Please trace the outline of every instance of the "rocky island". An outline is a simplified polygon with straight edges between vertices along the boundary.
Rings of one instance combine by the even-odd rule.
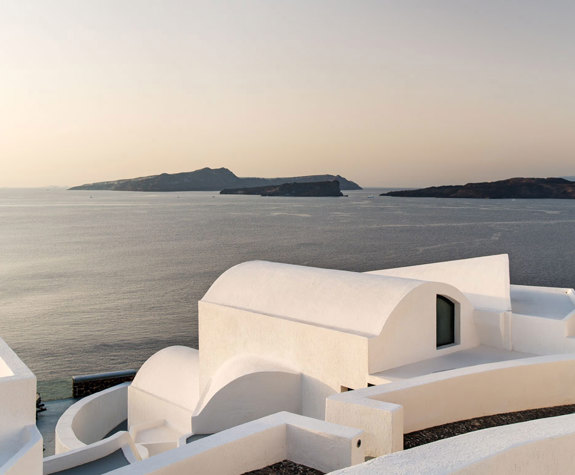
[[[196,171],[171,174],[165,173],[158,175],[87,184],[70,188],[70,190],[99,190],[160,192],[169,191],[219,191],[229,188],[263,187],[280,185],[286,183],[306,183],[338,180],[341,190],[361,190],[360,186],[356,183],[338,175],[318,175],[276,178],[239,177],[226,168],[204,168]]]
[[[295,182],[278,185],[230,189],[221,190],[219,194],[261,195],[259,196],[279,196],[302,197],[336,197],[343,196],[340,190],[340,183],[336,180],[331,181],[327,181],[304,183]]]
[[[504,180],[491,182],[469,183],[465,185],[445,186],[439,186],[420,189],[394,191],[381,194],[380,196],[415,197],[462,198],[505,199],[575,199],[575,182],[560,178],[512,178]]]

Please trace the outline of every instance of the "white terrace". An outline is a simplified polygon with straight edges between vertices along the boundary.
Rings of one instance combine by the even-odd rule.
[[[257,261],[237,265],[220,276],[199,303],[199,350],[174,346],[156,353],[142,366],[132,384],[124,384],[78,401],[61,417],[56,430],[56,455],[45,462],[44,473],[56,473],[73,468],[78,473],[98,473],[122,466],[116,473],[180,473],[185,469],[205,473],[221,457],[241,458],[244,464],[220,464],[217,473],[234,474],[260,467],[284,456],[326,471],[357,464],[365,455],[380,456],[401,450],[404,431],[463,418],[548,405],[575,403],[571,353],[575,353],[575,299],[572,290],[510,286],[507,255],[500,255],[364,273],[339,271]],[[126,419],[129,431],[105,438],[108,433]],[[520,390],[527,377],[535,386],[527,391]],[[467,387],[477,387],[475,398],[466,396]],[[338,449],[327,441],[339,439]],[[365,470],[372,474],[373,461]],[[333,450],[346,456],[334,457]],[[548,377],[549,383],[536,385]],[[21,428],[27,426],[22,415]]]

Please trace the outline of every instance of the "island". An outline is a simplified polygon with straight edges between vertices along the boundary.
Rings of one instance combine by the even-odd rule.
[[[293,182],[276,185],[243,188],[227,189],[221,190],[219,194],[261,195],[259,196],[278,196],[301,197],[338,197],[343,196],[340,190],[340,183],[336,180],[327,181],[304,183]]]
[[[224,189],[275,186],[287,183],[308,183],[338,180],[341,190],[362,190],[358,184],[339,175],[332,174],[277,178],[239,177],[227,168],[204,168],[199,170],[172,174],[164,173],[157,175],[87,184],[73,187],[69,190],[98,190],[131,191],[165,192],[176,191],[220,191]]]
[[[460,198],[507,199],[575,199],[575,182],[560,178],[511,178],[504,180],[491,182],[469,183],[465,185],[439,186],[418,189],[394,191],[383,193],[379,196],[413,197]]]

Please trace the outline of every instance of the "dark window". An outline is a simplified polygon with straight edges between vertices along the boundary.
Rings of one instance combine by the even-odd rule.
[[[438,295],[436,299],[436,345],[438,348],[443,346],[455,344],[455,304],[450,300],[445,297]]]

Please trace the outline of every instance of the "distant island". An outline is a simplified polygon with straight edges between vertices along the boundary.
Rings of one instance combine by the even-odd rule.
[[[560,178],[511,178],[504,180],[491,182],[469,183],[465,185],[428,187],[421,189],[394,191],[382,194],[379,196],[416,197],[461,198],[508,199],[575,199],[575,182]]]
[[[207,167],[196,171],[171,174],[165,173],[158,175],[86,184],[70,188],[70,190],[99,190],[132,191],[164,192],[179,191],[220,191],[224,189],[239,188],[277,186],[286,183],[303,183],[333,181],[338,181],[341,190],[361,190],[362,188],[356,183],[338,175],[316,175],[279,178],[262,178],[250,177],[242,178],[237,176],[227,168],[212,169]]]
[[[336,180],[327,181],[303,183],[299,182],[286,183],[279,185],[274,185],[255,187],[228,189],[221,190],[219,194],[261,195],[259,196],[278,196],[301,197],[338,197],[343,196],[340,190],[340,183]]]

